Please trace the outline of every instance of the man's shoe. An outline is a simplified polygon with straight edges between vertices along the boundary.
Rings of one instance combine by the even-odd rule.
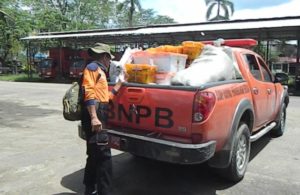
[[[84,195],[96,195],[97,193],[97,192],[94,186],[87,186],[85,189]]]

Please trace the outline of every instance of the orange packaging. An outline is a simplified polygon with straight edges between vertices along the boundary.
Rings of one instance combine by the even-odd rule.
[[[125,66],[128,76],[129,74],[128,82],[140,83],[144,84],[155,83],[155,76],[157,69],[157,67],[152,65],[144,64],[126,64]]]
[[[183,46],[178,46],[166,45],[162,45],[164,46],[160,46],[155,48],[150,48],[145,51],[154,52],[164,52],[177,53],[182,54],[183,50]]]
[[[183,43],[182,41],[183,50],[183,54],[187,54],[189,60],[193,60],[199,56],[202,51],[204,47],[204,44],[200,42],[192,41],[184,41]]]

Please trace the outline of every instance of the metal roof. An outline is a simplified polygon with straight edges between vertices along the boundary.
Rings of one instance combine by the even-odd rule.
[[[228,39],[237,38],[253,38],[259,40],[286,39],[287,40],[300,40],[300,16],[296,17],[285,17],[277,18],[259,19],[237,20],[217,22],[194,23],[188,24],[157,25],[132,28],[101,30],[72,31],[68,32],[57,32],[43,33],[33,36],[22,38],[22,40],[35,41],[46,39],[51,39],[62,40],[65,42],[72,42],[76,41],[79,44],[87,44],[98,41],[109,43],[139,43],[148,42],[169,43],[180,42],[186,40],[204,40],[220,38]]]

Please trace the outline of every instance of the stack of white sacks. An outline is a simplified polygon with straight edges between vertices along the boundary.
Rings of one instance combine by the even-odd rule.
[[[199,57],[195,59],[189,67],[183,70],[178,72],[171,80],[171,84],[176,85],[195,86],[199,86],[206,83],[227,80],[236,79],[236,73],[238,69],[236,64],[232,58],[233,57],[230,51],[230,48],[226,47],[218,47],[210,45],[206,45],[203,50]]]

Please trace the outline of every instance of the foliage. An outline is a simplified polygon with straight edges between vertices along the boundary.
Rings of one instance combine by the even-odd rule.
[[[143,10],[142,9],[142,8],[139,0],[126,0],[123,2],[118,4],[117,7],[117,11],[119,12],[123,10],[129,10],[128,15],[128,21],[129,27],[133,27],[133,16],[135,12]]]
[[[41,78],[36,74],[32,75],[32,77],[28,77],[28,75],[24,73],[22,74],[6,75],[0,75],[0,80],[3,81],[10,81],[27,82],[37,82],[41,81]]]
[[[134,21],[132,21],[134,25],[131,27],[140,26],[144,26],[158,24],[170,24],[175,23],[175,20],[174,19],[167,16],[159,15],[157,15],[155,11],[152,9],[141,9],[141,11],[135,14],[132,19]],[[126,26],[130,26],[129,22],[128,17],[126,17],[128,13],[127,14],[126,10],[120,10],[118,13],[116,23],[116,28],[120,28]]]
[[[258,44],[258,45],[253,48],[253,50],[257,53],[270,65],[275,62],[278,61],[279,52],[275,51],[272,51],[272,53],[269,49],[269,56],[267,56],[267,45],[263,45],[260,41]]]
[[[231,1],[227,0],[205,0],[206,4],[208,7],[206,15],[206,18],[209,22],[210,21],[229,20],[230,14],[231,16],[234,12],[234,5]],[[212,18],[211,15],[213,14],[213,10],[217,5],[217,11],[216,16]],[[221,14],[221,12],[222,11],[225,13]],[[230,11],[231,13],[231,14],[229,13]]]
[[[145,9],[147,10],[142,9],[141,12],[137,13],[137,14],[133,21],[136,25],[142,25],[140,26],[155,24],[168,24],[175,23],[175,21],[174,19],[167,16],[160,15],[156,15],[155,11],[152,9]]]
[[[28,43],[20,40],[20,38],[39,33],[55,32],[81,30],[97,29],[120,28],[124,27],[168,23],[172,23],[176,22],[172,18],[165,16],[157,15],[154,10],[148,9],[142,9],[141,5],[139,0],[127,0],[123,1],[113,0],[42,0],[38,1],[34,0],[0,0],[0,62],[4,65],[7,61],[24,59],[23,64],[25,64],[26,54],[24,50]],[[35,49],[31,55],[35,52],[48,50],[47,48],[59,45],[59,41],[45,40],[38,43],[29,43]]]

